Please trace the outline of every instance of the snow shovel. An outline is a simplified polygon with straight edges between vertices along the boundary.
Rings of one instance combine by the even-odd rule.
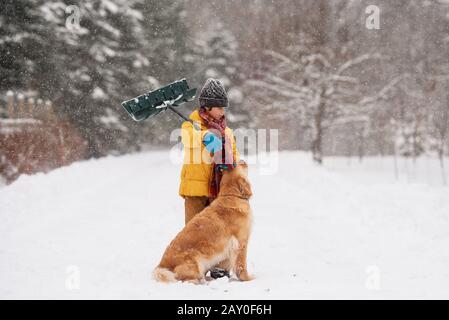
[[[177,107],[186,102],[192,101],[195,97],[197,89],[190,89],[187,83],[186,79],[181,79],[163,87],[139,96],[135,98],[122,102],[122,106],[135,121],[141,121],[155,116],[163,111],[168,109],[180,116],[183,120],[191,122],[196,129],[200,129],[198,125],[174,108]]]

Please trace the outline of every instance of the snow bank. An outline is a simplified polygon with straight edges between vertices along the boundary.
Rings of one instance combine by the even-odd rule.
[[[249,249],[249,270],[257,276],[253,282],[243,283],[234,280],[222,279],[203,285],[178,283],[169,285],[156,283],[151,277],[151,271],[158,263],[167,244],[183,225],[183,201],[177,194],[180,166],[170,163],[167,151],[160,151],[81,162],[43,174],[21,177],[11,185],[0,189],[0,298],[49,298],[72,299],[89,298],[160,299],[220,299],[383,298],[449,298],[449,188],[421,184],[393,183],[387,180],[368,180],[332,161],[323,168],[313,165],[309,153],[285,152],[279,154],[279,171],[273,175],[260,175],[253,165],[249,168],[255,198],[251,200],[255,222]]]

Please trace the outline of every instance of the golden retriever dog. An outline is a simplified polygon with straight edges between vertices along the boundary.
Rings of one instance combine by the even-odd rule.
[[[233,170],[224,172],[220,185],[220,190],[216,199],[207,207],[193,218],[174,239],[166,249],[161,261],[153,272],[154,279],[163,282],[186,281],[197,283],[204,282],[207,271],[218,265],[235,275],[239,280],[244,281],[252,280],[252,277],[248,274],[246,261],[247,247],[251,229],[252,216],[248,200],[252,196],[251,187],[247,177],[248,171],[247,163],[241,161]]]

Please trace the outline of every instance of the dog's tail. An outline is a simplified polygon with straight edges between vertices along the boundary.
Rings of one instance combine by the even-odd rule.
[[[176,282],[175,274],[171,271],[165,268],[157,267],[156,267],[153,272],[153,275],[154,279],[160,282]]]

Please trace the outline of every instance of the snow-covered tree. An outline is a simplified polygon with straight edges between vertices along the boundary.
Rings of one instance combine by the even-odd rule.
[[[331,126],[334,121],[345,117],[354,117],[357,113],[357,108],[370,102],[364,95],[359,77],[350,73],[351,68],[357,67],[368,61],[379,58],[377,54],[366,54],[345,60],[343,51],[339,50],[325,49],[314,53],[305,41],[303,45],[291,47],[286,54],[272,51],[266,52],[272,59],[272,67],[258,80],[249,80],[248,85],[258,88],[256,92],[262,100],[262,108],[270,110],[276,109],[274,116],[286,118],[293,117],[297,119],[298,124],[310,130],[311,136],[311,148],[315,162],[322,163],[322,146],[324,131]]]
[[[200,85],[203,85],[207,78],[217,78],[221,80],[225,86],[230,100],[231,107],[227,114],[228,120],[233,126],[237,126],[248,120],[248,114],[241,108],[244,97],[241,88],[243,82],[244,76],[241,70],[241,62],[239,58],[239,47],[238,42],[235,36],[224,24],[219,17],[215,17],[214,20],[209,23],[190,39],[192,48],[192,58],[194,62],[195,69],[193,75],[194,80]]]
[[[58,83],[58,78],[54,77],[55,67],[48,58],[54,53],[52,46],[55,38],[51,29],[46,27],[46,22],[39,8],[42,1],[36,0],[4,0],[0,6],[0,92],[4,93],[9,90],[20,89],[33,89],[38,90],[42,93],[47,93],[50,87]]]

